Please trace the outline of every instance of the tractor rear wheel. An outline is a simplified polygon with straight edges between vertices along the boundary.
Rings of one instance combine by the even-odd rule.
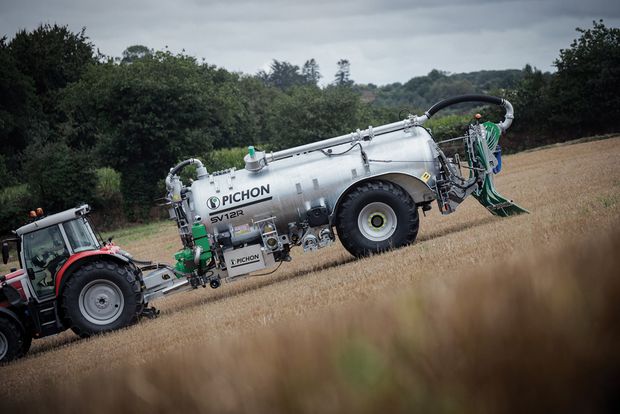
[[[0,317],[0,363],[8,362],[21,357],[28,351],[32,338],[26,333],[13,321],[4,317]]]
[[[339,238],[346,249],[352,254],[357,257],[365,256],[404,246],[413,242],[417,236],[419,225],[419,218],[416,206],[409,194],[401,187],[393,183],[385,181],[369,181],[361,184],[346,195],[338,211],[336,225]]]
[[[128,326],[136,322],[142,309],[143,298],[139,282],[131,270],[125,266],[109,261],[95,261],[85,265],[74,273],[70,278],[64,288],[62,305],[66,317],[72,330],[82,337],[87,337],[98,333],[110,331]]]

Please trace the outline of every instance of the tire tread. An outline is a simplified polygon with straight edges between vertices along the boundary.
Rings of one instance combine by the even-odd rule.
[[[69,327],[82,338],[89,337],[94,333],[84,329],[75,321],[71,319],[71,313],[68,308],[69,296],[74,290],[81,277],[95,270],[104,270],[113,271],[127,281],[135,296],[136,302],[136,308],[131,319],[125,326],[133,325],[137,322],[143,307],[143,297],[139,280],[127,266],[121,266],[117,262],[97,260],[86,264],[76,271],[69,279],[65,285],[63,291],[63,298],[61,306]],[[101,331],[108,331],[106,329]]]
[[[353,210],[358,199],[371,192],[387,192],[392,194],[408,207],[408,214],[406,220],[408,230],[406,235],[404,241],[393,247],[401,247],[405,245],[413,243],[416,239],[419,227],[419,217],[415,203],[407,192],[401,187],[389,181],[374,180],[362,183],[345,195],[345,198],[338,211],[336,225],[338,231],[338,235],[344,247],[353,255],[357,257],[362,257],[374,253],[379,253],[385,250],[380,248],[370,251],[356,242],[354,232],[349,229],[357,228],[357,218],[349,212]],[[398,217],[399,222],[403,217]]]

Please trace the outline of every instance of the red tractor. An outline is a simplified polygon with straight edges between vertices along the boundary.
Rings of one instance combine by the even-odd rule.
[[[9,243],[15,243],[21,269],[11,269],[10,273],[0,277],[0,362],[6,362],[22,356],[29,350],[32,339],[53,335],[70,328],[77,334],[83,337],[124,327],[134,323],[145,310],[145,287],[141,270],[128,254],[110,241],[106,242],[97,237],[87,217],[90,208],[85,205],[43,218],[41,213],[31,222],[14,231],[15,237],[2,242],[3,263],[7,264],[9,257]]]

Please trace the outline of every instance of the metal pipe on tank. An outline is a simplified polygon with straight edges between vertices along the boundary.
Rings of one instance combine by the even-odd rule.
[[[405,129],[413,124],[409,118],[404,120],[384,125],[375,128],[371,127],[364,130],[358,130],[355,132],[324,140],[272,153],[266,155],[267,162],[271,162],[295,155],[328,148],[350,142],[372,139],[374,136]]]

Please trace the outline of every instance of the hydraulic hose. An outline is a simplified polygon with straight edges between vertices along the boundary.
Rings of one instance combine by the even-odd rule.
[[[485,95],[470,94],[468,95],[461,95],[443,100],[435,104],[426,111],[424,115],[415,119],[416,124],[421,125],[429,119],[436,113],[446,107],[466,102],[481,102],[493,104],[501,106],[505,109],[505,113],[504,120],[497,124],[501,129],[503,133],[509,128],[514,117],[514,110],[512,104],[506,100],[498,97]]]
[[[191,164],[197,164],[197,177],[199,178],[207,174],[206,169],[203,164],[199,159],[192,158],[183,161],[179,163],[171,169],[165,180],[166,186],[168,190],[173,190],[172,180],[173,176],[177,174],[181,170],[185,167]]]

